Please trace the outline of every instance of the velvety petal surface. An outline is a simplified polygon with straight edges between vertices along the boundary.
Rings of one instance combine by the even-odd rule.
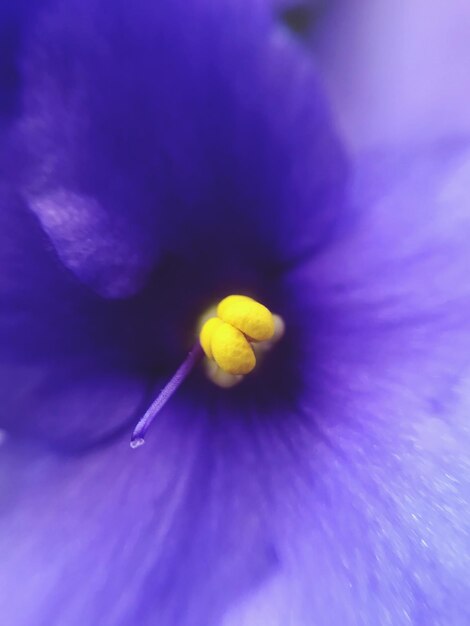
[[[467,104],[470,93],[470,79],[468,69],[470,61],[470,8],[467,0],[398,2],[391,0],[377,3],[373,0],[332,0],[326,3],[319,28],[311,34],[310,40],[329,89],[330,95],[344,135],[355,149],[378,145],[382,142],[396,145],[459,132],[470,132],[470,116]],[[304,4],[315,7],[315,0]]]
[[[121,297],[136,293],[146,282],[153,267],[168,255],[210,251],[219,264],[240,256],[265,265],[291,261],[325,240],[341,209],[345,167],[308,53],[275,20],[267,2],[166,2],[82,1],[50,2],[35,22],[35,32],[21,57],[23,114],[12,138],[11,174],[50,238],[61,260],[86,284],[105,297]]]
[[[129,451],[125,440],[83,457],[42,459],[6,440],[2,455],[4,478],[1,536],[10,538],[2,547],[2,588],[7,591],[4,612],[14,626],[93,622],[112,626],[138,623],[174,626],[324,624],[462,625],[468,621],[470,501],[468,413],[470,350],[468,259],[470,148],[450,144],[402,157],[375,158],[361,166],[351,189],[357,217],[353,229],[306,265],[286,274],[277,297],[288,328],[283,348],[266,358],[266,370],[276,365],[289,385],[260,385],[256,378],[232,392],[203,388],[196,380],[165,410],[143,450]]]
[[[470,219],[468,200],[470,152],[445,144],[433,152],[381,160],[377,154],[357,178],[354,194],[360,218],[356,234],[301,271],[311,286],[307,298],[314,299],[316,339],[310,345],[310,389],[298,403],[304,422],[285,429],[285,456],[278,453],[266,472],[280,497],[271,517],[279,561],[284,564],[277,576],[233,611],[226,624],[398,624],[466,624],[470,616],[468,606],[470,559],[470,468],[468,412],[470,376],[470,292],[466,281]]]
[[[148,388],[148,381],[156,376],[155,367],[143,365],[142,341],[135,335],[133,316],[117,303],[103,300],[82,286],[60,261],[35,217],[12,191],[4,186],[0,188],[0,229],[2,243],[0,247],[0,355],[0,393],[2,400],[0,411],[0,425],[16,436],[33,437],[80,447],[98,440],[135,416],[135,410],[143,410],[140,402]]]
[[[210,409],[202,413],[181,408],[158,422],[152,440],[136,455],[126,441],[83,457],[52,458],[6,443],[0,455],[0,542],[2,550],[0,605],[4,619],[13,626],[36,626],[57,624],[148,625],[208,626],[220,623],[229,606],[267,576],[276,567],[277,558],[269,536],[267,514],[262,503],[265,497],[250,473],[257,468],[257,460],[240,431],[224,423]]]

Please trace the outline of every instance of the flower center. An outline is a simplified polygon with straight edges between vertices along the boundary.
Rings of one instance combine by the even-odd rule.
[[[284,330],[284,323],[280,317],[271,313],[266,307],[253,299],[242,295],[231,295],[221,300],[217,307],[205,315],[199,331],[199,340],[173,376],[160,392],[137,424],[133,432],[130,444],[132,448],[140,447],[144,442],[145,434],[156,416],[190,373],[203,354],[207,357],[206,370],[209,380],[222,387],[230,387],[242,381],[244,376],[253,370],[260,356],[282,337]]]
[[[274,315],[263,305],[251,298],[240,295],[231,295],[222,300],[218,305],[215,311],[215,315],[205,315],[205,321],[200,330],[199,337],[202,348],[207,358],[206,371],[209,378],[216,384],[223,387],[230,387],[241,381],[243,377],[254,369],[259,356],[273,345],[283,335],[284,327],[282,319],[278,316]]]

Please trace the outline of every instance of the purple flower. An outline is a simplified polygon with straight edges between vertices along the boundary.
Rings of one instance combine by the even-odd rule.
[[[467,424],[470,344],[468,266],[470,151],[463,141],[444,142],[393,155],[375,154],[349,165],[334,132],[308,53],[262,2],[74,0],[35,4],[33,15],[16,4],[5,20],[16,33],[8,45],[1,81],[9,103],[1,110],[0,169],[0,423],[6,434],[0,450],[0,605],[4,623],[13,626],[126,626],[299,625],[464,624],[468,622],[470,485]],[[188,353],[202,312],[229,293],[251,294],[284,318],[287,334],[240,385],[228,390],[213,385],[199,365],[157,417],[143,449],[130,450],[129,438],[136,421]]]

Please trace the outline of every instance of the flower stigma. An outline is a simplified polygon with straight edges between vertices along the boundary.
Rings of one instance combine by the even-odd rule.
[[[250,373],[255,367],[258,359],[278,341],[284,333],[284,322],[280,316],[272,314],[269,309],[252,298],[242,295],[230,295],[219,302],[218,306],[210,309],[201,319],[199,326],[199,337],[186,358],[172,377],[162,389],[135,427],[131,437],[130,445],[132,449],[142,446],[145,442],[145,436],[151,424],[156,416],[188,376],[199,361],[205,355],[205,368],[207,377],[215,384],[224,388],[229,388],[241,382],[246,374]]]

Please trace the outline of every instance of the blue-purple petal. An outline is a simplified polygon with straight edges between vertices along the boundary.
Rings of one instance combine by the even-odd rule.
[[[466,104],[470,96],[469,59],[470,8],[467,0],[455,0],[451,2],[430,2],[423,0],[407,3],[388,1],[378,3],[373,0],[331,0],[326,3],[321,23],[310,39],[342,129],[352,146],[360,149],[385,143],[397,145],[460,133],[470,133],[470,114]],[[316,0],[307,0],[307,5],[314,6]]]
[[[36,213],[62,261],[85,283],[106,297],[123,297],[136,293],[147,281],[152,270],[168,253],[183,255],[209,249],[219,263],[241,255],[263,265],[288,262],[323,242],[341,212],[346,165],[316,80],[316,72],[309,54],[277,23],[265,3],[231,2],[219,5],[202,0],[195,2],[71,2],[50,4],[36,23],[36,32],[22,58],[24,112],[11,141],[17,153],[10,168],[32,210]]]

